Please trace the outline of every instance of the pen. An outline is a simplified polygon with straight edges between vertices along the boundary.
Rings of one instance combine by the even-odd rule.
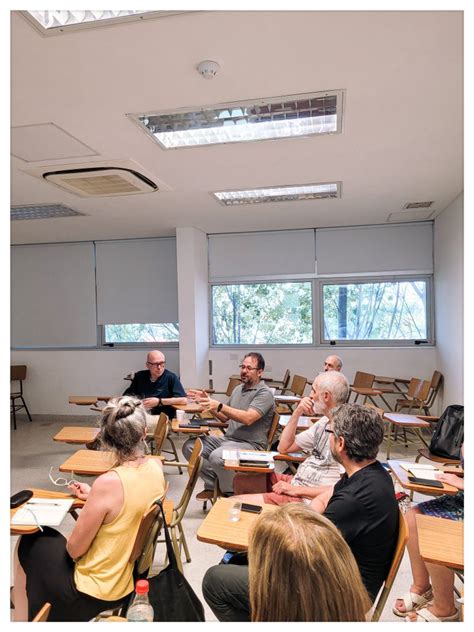
[[[61,506],[61,504],[57,502],[48,502],[44,503],[39,501],[30,501],[26,504],[34,505],[49,506]]]

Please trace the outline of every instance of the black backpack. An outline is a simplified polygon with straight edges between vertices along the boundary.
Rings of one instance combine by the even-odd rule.
[[[464,438],[464,429],[463,425],[464,419],[464,406],[460,405],[450,405],[445,410],[439,419],[431,440],[429,451],[437,456],[452,459],[460,459],[461,455],[460,451]]]

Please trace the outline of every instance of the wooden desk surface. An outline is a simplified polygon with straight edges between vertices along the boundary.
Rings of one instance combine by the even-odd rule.
[[[193,414],[197,414],[203,412],[203,407],[196,403],[192,403],[194,404],[174,405],[173,404],[173,408],[184,411],[186,413]]]
[[[231,522],[229,519],[229,509],[232,505],[234,501],[227,498],[219,498],[210,510],[197,532],[197,540],[217,545],[226,549],[230,549],[236,551],[245,551],[248,547],[248,535],[253,525],[259,514],[255,514],[247,512],[241,512],[239,522]],[[263,512],[274,511],[278,506],[265,504],[263,507]]]
[[[459,491],[454,487],[443,482],[443,488],[433,487],[411,483],[408,479],[408,472],[401,466],[399,461],[393,460],[388,460],[387,462],[391,470],[403,488],[424,494],[431,495],[438,495],[447,494],[454,495]]]
[[[63,442],[73,444],[86,444],[95,440],[100,432],[99,428],[95,427],[86,427],[66,426],[61,429],[53,438],[54,441]]]
[[[113,451],[98,451],[83,449],[76,452],[72,455],[59,467],[59,471],[64,472],[72,472],[79,475],[86,475],[97,476],[106,472],[116,465],[115,457]],[[157,456],[151,456],[150,458],[163,461],[165,457]]]
[[[429,423],[423,419],[415,415],[406,414],[390,412],[384,412],[384,419],[396,425],[399,425],[409,427],[427,428],[431,427]]]
[[[75,501],[70,509],[82,508],[85,502],[68,493],[59,492],[39,489],[37,488],[30,488],[33,492],[33,498],[58,499],[66,499],[75,498]],[[39,528],[35,525],[12,525],[11,523],[10,530],[11,535],[18,535],[35,533]],[[10,518],[12,519],[15,514],[23,505],[10,510]]]
[[[301,401],[302,397],[297,396],[293,395],[275,395],[274,398],[276,403],[298,403]]]
[[[72,395],[68,397],[68,403],[83,406],[95,405],[100,401],[108,402],[113,396],[95,396],[91,395],[85,396],[80,396]]]
[[[380,395],[386,392],[388,391],[385,389],[378,389],[362,387],[356,387],[350,386],[351,390],[356,393],[363,395]]]
[[[454,569],[462,570],[464,566],[464,522],[451,520],[419,514],[416,517],[420,553],[422,558],[427,562],[438,564]]]

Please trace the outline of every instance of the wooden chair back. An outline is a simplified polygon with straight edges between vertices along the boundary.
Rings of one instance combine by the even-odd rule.
[[[409,383],[407,392],[404,395],[406,399],[413,399],[416,395],[421,385],[421,379],[412,377]]]
[[[43,605],[43,606],[38,612],[32,620],[32,622],[46,622],[48,619],[51,608],[51,603],[47,602]]]
[[[353,387],[360,388],[371,388],[375,379],[375,375],[366,373],[365,372],[357,371],[355,375],[354,380]]]
[[[270,450],[272,444],[279,426],[280,415],[275,410],[274,414],[270,428],[267,437],[267,441],[266,450]]]
[[[143,516],[137,533],[132,551],[129,558],[129,562],[134,565],[134,574],[139,577],[147,573],[152,563],[154,555],[156,542],[160,528],[161,522],[161,512],[158,504],[154,504],[146,510]],[[161,501],[165,499],[169,486],[167,482]]]
[[[435,370],[432,377],[430,387],[430,393],[425,405],[428,409],[432,406],[436,398],[441,386],[443,379],[443,375],[440,371]]]
[[[10,374],[11,376],[10,381],[21,381],[26,379],[27,371],[27,366],[25,365],[11,365],[11,370]]]
[[[380,416],[383,420],[385,411],[382,408],[378,407],[372,403],[367,403],[363,405],[365,406],[374,409]]]
[[[165,440],[167,436],[169,427],[168,428],[169,419],[165,413],[160,413],[155,429],[153,438],[154,448],[154,455],[160,455]]]
[[[287,390],[291,391],[294,395],[299,396],[303,396],[304,391],[306,387],[307,382],[307,378],[299,375],[294,375],[290,386]]]
[[[197,437],[187,467],[189,477],[181,498],[173,510],[173,516],[170,524],[168,525],[171,527],[181,522],[193,493],[203,463],[203,459],[201,455],[202,451],[202,441]]]
[[[381,592],[377,600],[375,608],[372,615],[371,620],[373,622],[379,621],[381,615],[399,569],[404,554],[406,543],[408,539],[408,527],[404,516],[399,509],[399,525],[397,542],[391,564]]]
[[[282,389],[286,389],[288,386],[290,379],[290,373],[289,369],[287,369],[282,380]]]
[[[415,397],[420,403],[424,403],[427,399],[430,392],[431,386],[431,385],[430,381],[426,380],[422,381],[421,382],[419,388]]]
[[[234,389],[241,383],[240,379],[236,378],[229,378],[229,381],[227,389],[225,393],[227,397],[230,397]]]

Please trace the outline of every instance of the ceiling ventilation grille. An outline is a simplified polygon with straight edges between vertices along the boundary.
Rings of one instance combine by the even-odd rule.
[[[61,204],[37,204],[35,205],[13,206],[11,208],[11,221],[45,219],[64,217],[82,216],[86,215]]]
[[[43,178],[49,182],[59,187],[82,197],[105,197],[136,194],[153,192],[158,190],[158,186],[142,174],[130,169],[111,167],[96,167],[92,168],[71,169],[47,172],[43,174]]]
[[[430,208],[434,203],[434,201],[425,201],[421,202],[407,202],[403,207],[403,209],[423,209]]]

